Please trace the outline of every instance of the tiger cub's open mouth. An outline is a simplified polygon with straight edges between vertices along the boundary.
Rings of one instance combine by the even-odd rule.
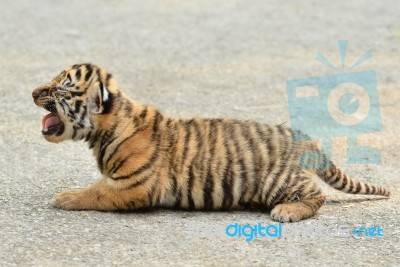
[[[50,113],[43,117],[42,122],[42,134],[45,135],[61,135],[64,131],[64,124],[61,120],[59,116],[54,113]]]

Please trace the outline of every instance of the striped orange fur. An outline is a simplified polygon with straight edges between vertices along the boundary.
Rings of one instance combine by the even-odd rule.
[[[331,162],[313,141],[296,142],[294,136],[298,133],[284,126],[229,119],[195,119],[185,120],[166,117],[155,108],[132,101],[119,86],[113,76],[103,69],[91,64],[77,64],[66,69],[51,81],[33,91],[34,102],[50,112],[42,121],[44,138],[49,141],[57,143],[69,139],[86,141],[95,155],[102,178],[94,184],[84,189],[62,192],[54,197],[54,206],[69,210],[98,210],[105,211],[137,209],[147,207],[166,207],[199,210],[222,210],[254,208],[270,211],[272,219],[283,222],[296,221],[313,216],[324,202],[325,197],[312,179],[310,169],[331,186],[346,193],[390,196],[389,191],[380,187],[355,181],[347,176]],[[312,157],[304,157],[304,151],[313,151]],[[308,166],[307,171],[301,166]]]

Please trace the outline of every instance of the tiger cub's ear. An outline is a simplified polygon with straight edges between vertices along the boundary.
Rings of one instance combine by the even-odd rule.
[[[89,98],[88,101],[88,107],[90,112],[97,114],[106,113],[108,112],[111,105],[111,100],[112,96],[104,84],[100,82],[98,88],[97,88],[91,93]]]

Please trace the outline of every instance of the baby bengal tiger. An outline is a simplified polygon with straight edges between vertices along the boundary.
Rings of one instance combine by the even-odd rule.
[[[285,127],[254,122],[229,119],[193,119],[187,120],[168,118],[152,107],[138,103],[127,97],[111,74],[93,64],[79,64],[66,69],[48,83],[41,86],[32,92],[35,104],[51,112],[42,119],[43,136],[48,141],[57,143],[69,139],[87,141],[95,156],[103,178],[87,188],[62,192],[54,197],[54,207],[70,210],[95,210],[106,211],[136,209],[147,207],[170,207],[199,210],[218,210],[256,208],[271,211],[272,219],[283,222],[293,222],[313,216],[324,202],[325,197],[311,178],[310,169],[333,187],[346,193],[390,196],[389,191],[380,187],[358,182],[348,177],[329,160],[314,141],[295,142],[295,131]]]

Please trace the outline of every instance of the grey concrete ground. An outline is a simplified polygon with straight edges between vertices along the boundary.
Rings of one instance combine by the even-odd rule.
[[[77,1],[40,1],[2,0],[0,11],[0,183],[0,266],[7,266],[200,266],[204,265],[219,266],[400,266],[399,223],[400,163],[399,124],[400,106],[399,74],[400,62],[400,4],[397,0],[374,1],[262,1],[189,1],[175,0],[155,1],[99,0]],[[283,237],[258,237],[247,243],[243,237],[230,238],[224,234],[225,227],[233,222],[266,225],[273,223],[267,214],[255,212],[186,212],[162,210],[126,213],[68,212],[51,208],[50,200],[54,194],[67,188],[85,186],[100,177],[90,150],[82,143],[66,142],[58,145],[47,143],[40,134],[40,121],[45,112],[33,105],[30,92],[38,85],[47,81],[68,65],[81,62],[91,62],[104,66],[117,77],[121,85],[137,100],[157,106],[172,117],[211,116],[251,119],[279,124],[289,120],[288,103],[285,88],[286,80],[311,76],[321,76],[336,73],[313,59],[319,50],[336,64],[341,63],[336,42],[340,39],[349,39],[348,61],[352,63],[367,49],[372,49],[374,57],[360,66],[358,70],[374,69],[377,73],[383,126],[382,131],[361,136],[362,142],[379,148],[383,157],[380,165],[346,165],[346,147],[344,138],[335,139],[335,159],[346,172],[361,181],[379,184],[392,189],[390,201],[372,197],[346,195],[325,187],[329,198],[316,217],[296,224],[283,225]],[[356,238],[334,229],[330,233],[318,234],[318,228],[340,227],[382,226],[385,236]],[[290,235],[298,227],[300,232]]]

